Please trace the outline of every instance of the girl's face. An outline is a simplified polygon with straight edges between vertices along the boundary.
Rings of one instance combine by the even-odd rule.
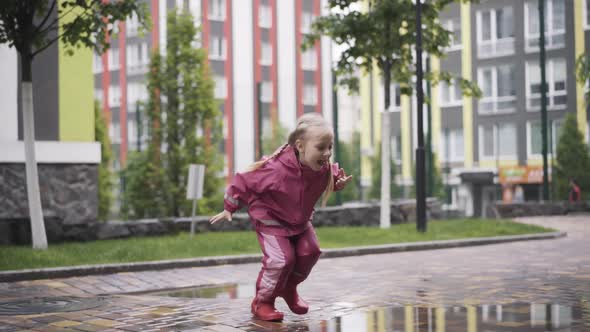
[[[327,163],[328,163],[331,157],[334,137],[331,129],[327,127],[311,126],[306,132],[303,137],[297,140],[295,145],[299,153],[299,158],[301,163],[309,167],[313,170],[318,171]]]

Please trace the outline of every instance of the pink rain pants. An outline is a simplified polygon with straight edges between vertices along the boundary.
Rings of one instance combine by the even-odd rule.
[[[259,274],[256,284],[256,289],[257,297],[260,302],[273,303],[275,298],[281,294],[282,290],[286,287],[293,287],[305,280],[316,263],[321,253],[316,235],[312,225],[302,233],[292,236],[280,236],[257,232],[258,240],[264,256],[262,262],[263,266]]]

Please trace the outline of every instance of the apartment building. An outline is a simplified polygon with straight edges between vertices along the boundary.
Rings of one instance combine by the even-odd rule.
[[[224,141],[221,148],[225,156],[226,174],[229,178],[235,172],[244,169],[255,160],[259,148],[258,137],[270,133],[271,119],[276,118],[285,128],[294,129],[296,118],[306,112],[319,112],[331,119],[332,106],[331,71],[331,52],[329,40],[324,38],[309,50],[303,52],[300,47],[305,35],[310,32],[311,22],[324,11],[326,0],[144,0],[150,9],[153,25],[152,30],[139,35],[137,19],[133,18],[119,25],[119,36],[111,41],[112,48],[105,54],[94,58],[95,96],[103,102],[104,110],[110,117],[110,133],[115,157],[115,170],[123,167],[129,151],[138,148],[145,137],[138,137],[137,101],[147,100],[146,84],[150,50],[157,50],[165,56],[166,44],[166,13],[175,8],[188,8],[195,19],[195,25],[200,27],[200,45],[208,50],[208,60],[215,83],[215,96],[219,100],[224,119]]]
[[[541,200],[542,165],[541,138],[539,40],[539,25],[538,2],[534,0],[489,0],[476,3],[453,3],[441,15],[440,20],[453,34],[452,43],[443,59],[429,58],[432,71],[444,70],[477,82],[483,93],[480,99],[463,96],[457,83],[440,85],[432,88],[431,121],[433,151],[437,154],[440,168],[451,170],[444,177],[445,182],[453,188],[452,204],[463,210],[469,215],[485,215],[489,204],[497,200],[510,200],[509,194],[515,184],[523,186],[526,200]],[[575,63],[577,57],[587,51],[590,34],[590,0],[546,0],[545,20],[547,97],[550,169],[559,136],[560,127],[567,112],[576,113],[579,128],[588,142],[589,135],[588,124],[590,117],[584,102],[584,85],[576,82]],[[413,184],[414,153],[417,141],[415,97],[399,96],[399,87],[393,84],[391,88],[394,108],[391,114],[392,132],[392,154],[399,166],[395,182],[408,189]],[[368,161],[376,142],[380,141],[380,125],[383,89],[379,74],[373,73],[362,78],[361,89],[363,108],[363,138],[363,183],[368,184],[371,176]]]

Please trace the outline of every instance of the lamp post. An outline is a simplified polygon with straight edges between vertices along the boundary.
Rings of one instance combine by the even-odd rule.
[[[423,90],[422,83],[423,79],[422,56],[422,37],[421,10],[422,12],[421,0],[416,0],[416,75],[417,105],[417,127],[418,145],[416,151],[416,204],[417,230],[420,232],[425,232],[427,227],[426,214],[425,179],[425,155],[423,129]]]
[[[545,19],[544,15],[545,7],[545,0],[539,0],[539,5],[538,9],[539,13],[539,22],[540,34],[539,38],[540,52],[540,62],[541,84],[541,116],[542,138],[543,175],[543,200],[548,202],[549,198],[548,173],[547,142],[547,86],[546,79],[545,56]]]

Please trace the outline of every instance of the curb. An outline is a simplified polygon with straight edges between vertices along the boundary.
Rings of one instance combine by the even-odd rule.
[[[249,254],[245,255],[218,256],[199,258],[179,259],[132,263],[89,265],[66,267],[0,271],[0,282],[10,282],[41,279],[65,278],[79,276],[110,274],[124,272],[134,272],[152,270],[160,270],[181,268],[214,266],[221,265],[255,263],[261,260],[262,254]],[[506,236],[450,240],[415,242],[369,246],[352,247],[332,249],[322,249],[322,258],[330,258],[411,251],[441,249],[493,244],[520,241],[554,239],[567,236],[566,232],[552,232],[526,235]]]

